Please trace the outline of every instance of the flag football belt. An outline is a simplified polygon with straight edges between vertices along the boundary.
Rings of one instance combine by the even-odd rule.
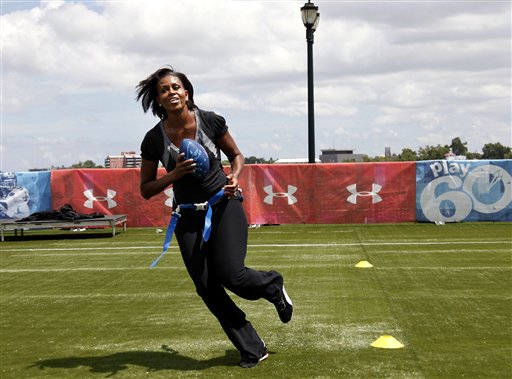
[[[167,251],[170,245],[177,223],[181,216],[180,212],[183,209],[187,209],[199,211],[206,211],[205,220],[203,231],[203,239],[206,243],[209,239],[211,230],[212,206],[224,197],[224,189],[222,189],[207,201],[203,203],[183,204],[178,205],[175,210],[173,210],[164,241],[162,251],[158,258],[150,265],[150,269],[154,267]]]

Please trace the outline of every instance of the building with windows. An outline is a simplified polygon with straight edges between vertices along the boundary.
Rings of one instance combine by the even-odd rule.
[[[119,155],[108,155],[105,161],[105,168],[139,168],[141,165],[141,156],[136,154],[133,150],[128,152],[123,152]]]
[[[346,150],[326,149],[321,150],[322,154],[320,156],[320,161],[323,163],[331,163],[352,162],[363,162],[363,154],[354,154],[353,150]]]

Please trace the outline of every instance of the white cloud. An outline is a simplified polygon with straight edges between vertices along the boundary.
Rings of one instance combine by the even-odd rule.
[[[227,109],[231,108],[240,109],[246,109],[250,108],[250,102],[246,100],[220,92],[207,92],[194,97],[194,101],[198,106],[210,109]]]
[[[153,1],[52,1],[3,4],[2,25],[2,153],[0,170],[26,170],[33,167],[71,164],[88,157],[101,165],[105,156],[127,150],[138,150],[143,134],[157,122],[151,115],[144,115],[135,100],[135,84],[157,68],[169,64],[188,74],[196,89],[196,102],[225,116],[239,145],[246,156],[301,157],[307,156],[307,104],[305,31],[300,18],[301,1],[250,1],[198,0],[194,1],[157,0]],[[510,4],[506,2],[415,1],[407,2],[317,2],[322,16],[314,43],[316,151],[337,145],[371,155],[382,154],[386,145],[399,152],[404,147],[415,149],[425,144],[448,144],[458,135],[476,152],[487,142],[499,142],[510,146],[511,89]]]

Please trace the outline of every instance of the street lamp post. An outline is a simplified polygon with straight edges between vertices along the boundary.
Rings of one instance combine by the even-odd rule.
[[[318,25],[320,17],[320,13],[318,11],[318,7],[309,1],[301,8],[302,20],[306,29],[307,51],[308,90],[308,159],[309,163],[315,163],[315,150],[314,115],[314,97],[313,74],[313,53],[314,33]]]

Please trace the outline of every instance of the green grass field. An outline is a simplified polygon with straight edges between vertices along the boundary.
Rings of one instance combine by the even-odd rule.
[[[112,238],[110,231],[74,233],[68,231],[46,232],[26,232],[23,238],[10,236],[0,246],[1,293],[0,378],[11,378],[270,378],[510,378],[512,371],[512,302],[511,270],[512,223],[465,223],[461,224],[321,225],[270,226],[250,230],[247,266],[259,269],[274,269],[283,273],[287,289],[295,304],[294,319],[288,324],[281,324],[273,306],[263,300],[252,302],[235,298],[268,346],[271,357],[252,370],[237,368],[238,355],[196,293],[184,267],[174,241],[170,251],[153,270],[147,268],[160,251],[164,234],[157,234],[154,228],[133,228]],[[391,335],[405,346],[399,349],[372,348],[371,343],[382,335]],[[368,260],[374,268],[354,268],[360,260]]]

